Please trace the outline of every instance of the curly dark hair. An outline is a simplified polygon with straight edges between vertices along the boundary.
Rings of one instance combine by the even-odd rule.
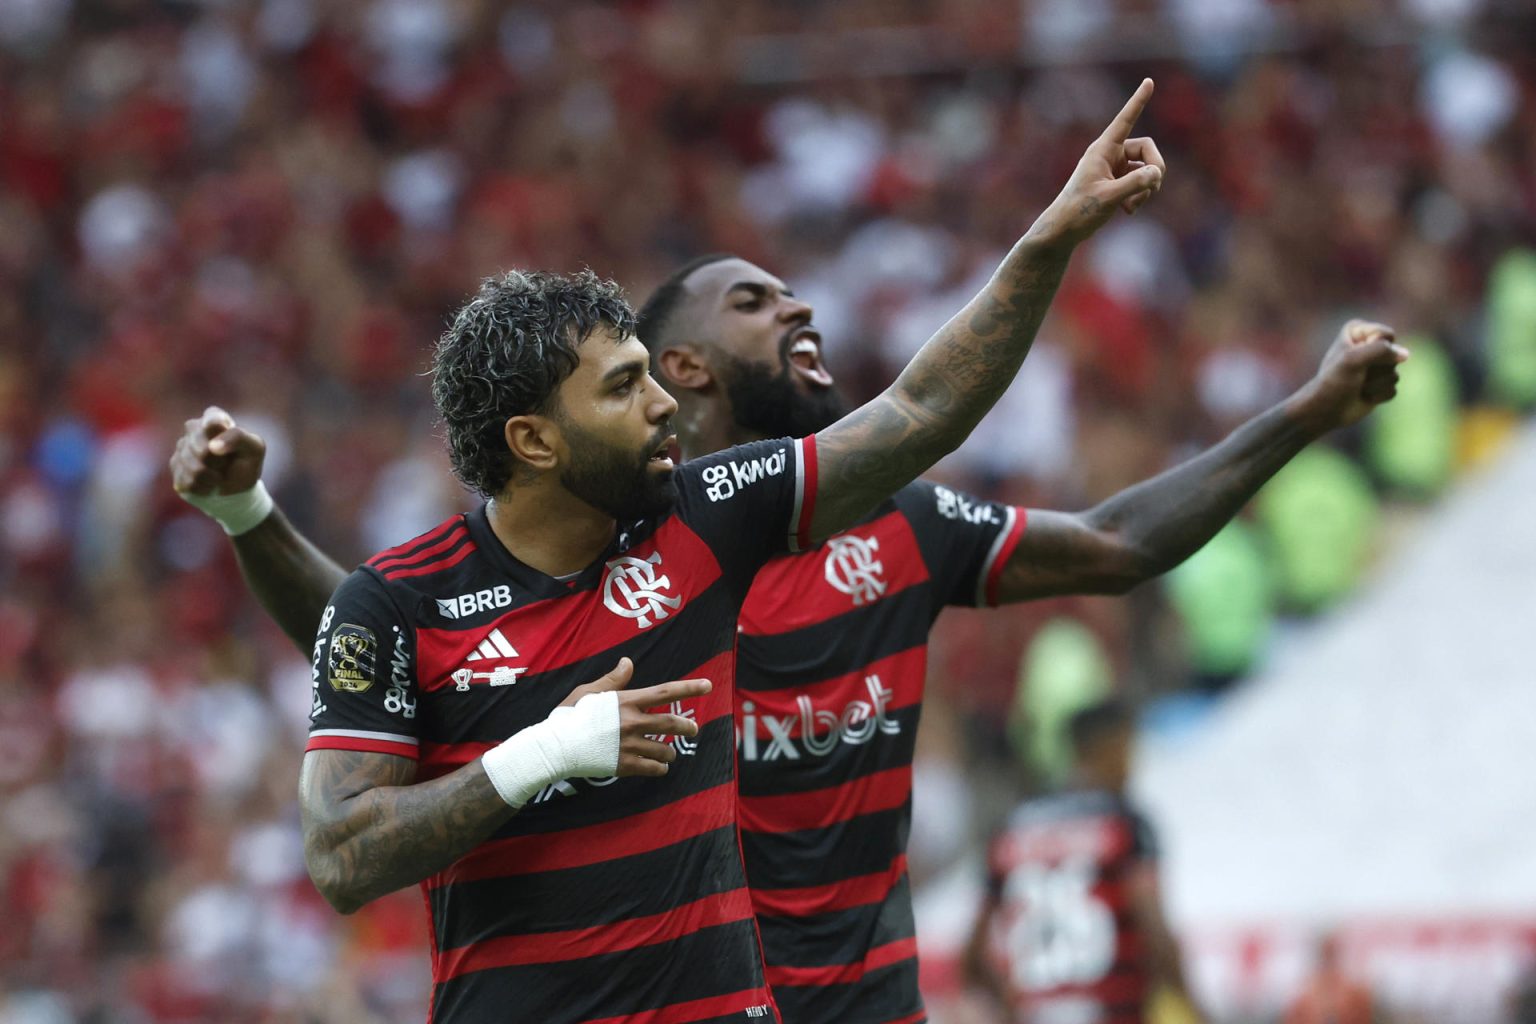
[[[516,463],[504,440],[504,424],[512,416],[549,412],[561,384],[579,363],[578,347],[599,329],[617,341],[635,332],[636,317],[620,286],[587,270],[569,276],[545,272],[512,270],[483,281],[477,294],[459,310],[437,344],[432,364],[432,396],[445,425],[453,471],[465,485],[490,498],[502,492],[511,479]]]

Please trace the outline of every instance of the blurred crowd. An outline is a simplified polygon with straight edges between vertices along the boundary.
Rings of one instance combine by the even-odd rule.
[[[294,521],[346,565],[438,521],[470,500],[450,479],[421,370],[446,314],[498,267],[593,268],[624,283],[637,303],[680,260],[724,249],[764,264],[815,305],[831,367],[853,400],[874,393],[972,292],[1065,179],[1078,154],[1144,73],[1158,82],[1142,131],[1156,137],[1173,170],[1154,205],[1109,227],[1077,258],[1018,386],[941,474],[976,493],[1045,507],[1082,508],[1204,447],[1305,380],[1342,320],[1359,312],[1400,326],[1439,368],[1444,421],[1462,431],[1485,406],[1529,404],[1517,354],[1495,366],[1491,302],[1519,310],[1536,287],[1536,18],[1528,5],[1479,0],[784,0],[492,3],[485,0],[0,0],[0,937],[0,1023],[420,1020],[428,984],[419,898],[408,892],[343,920],[318,900],[302,867],[294,794],[308,707],[308,664],[248,600],[221,532],[171,493],[164,465],[183,420],[217,402],[268,440],[267,482]],[[934,727],[925,740],[913,870],[960,855],[969,762],[1016,755],[1032,727],[1002,728],[1029,687],[1126,686],[1139,695],[1224,685],[1261,656],[1269,606],[1317,610],[1335,594],[1263,597],[1258,632],[1201,654],[1199,580],[1184,603],[1151,586],[1125,600],[1063,600],[947,620],[934,645]],[[1392,465],[1363,433],[1336,439],[1368,495],[1393,489]],[[1434,467],[1396,487],[1419,499],[1444,483]]]

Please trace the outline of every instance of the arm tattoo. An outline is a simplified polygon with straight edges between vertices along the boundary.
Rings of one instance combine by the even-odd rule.
[[[1069,250],[1041,245],[1028,236],[1018,243],[984,289],[927,342],[888,390],[817,436],[818,480],[814,533],[821,538],[846,527],[958,446],[1011,383],[1029,350],[1066,267]]]
[[[271,617],[304,654],[308,655],[327,602],[347,574],[297,530],[279,509],[275,509],[261,524],[234,539],[236,554],[247,585]]]
[[[306,864],[319,891],[339,910],[347,914],[379,896],[421,881],[445,868],[487,838],[516,812],[499,797],[478,760],[431,782],[413,784],[416,764],[406,758],[363,752],[324,750],[305,755],[300,783],[300,792]]]

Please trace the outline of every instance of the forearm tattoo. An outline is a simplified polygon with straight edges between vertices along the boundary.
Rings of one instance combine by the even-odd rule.
[[[1067,265],[1069,251],[1034,245],[1027,239],[1017,245],[984,290],[932,337],[886,392],[816,436],[820,477],[815,531],[822,536],[848,526],[879,501],[912,480],[959,445],[1012,382],[1030,348]]]
[[[349,911],[384,894],[421,881],[447,867],[484,840],[515,813],[498,794],[477,762],[430,782],[413,784],[415,764],[405,758],[362,752],[323,750],[305,756],[300,785],[306,863],[318,889],[339,909]]]

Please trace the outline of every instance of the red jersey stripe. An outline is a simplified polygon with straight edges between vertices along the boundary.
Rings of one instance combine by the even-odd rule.
[[[445,570],[459,563],[476,550],[476,545],[472,541],[463,546],[451,556],[421,565],[401,569],[383,570],[383,574],[387,579],[394,580],[424,575]]]
[[[561,831],[485,842],[446,869],[431,877],[426,884],[434,888],[447,884],[592,865],[652,851],[734,824],[736,803],[735,784],[733,780],[648,811],[622,819],[622,829],[610,821]]]
[[[995,552],[991,554],[984,574],[983,601],[979,602],[989,607],[996,607],[999,599],[998,588],[1003,573],[1024,532],[1027,519],[1027,510],[1021,507],[1010,507],[1011,519],[1007,528],[999,538],[999,545]]]
[[[772,1001],[767,989],[760,988],[740,991],[735,993],[679,1003],[631,1014],[585,1021],[581,1024],[681,1024],[741,1012],[749,1007],[770,1005]]]
[[[917,956],[916,938],[907,938],[871,948],[862,961],[853,964],[811,967],[768,966],[766,976],[770,986],[827,986],[857,982],[870,972]]]
[[[744,887],[727,892],[711,895],[661,913],[570,931],[530,933],[486,939],[459,949],[440,951],[435,964],[434,978],[439,983],[462,974],[493,968],[553,963],[627,951],[672,940],[711,927],[748,920],[752,915],[749,891]]]
[[[930,581],[930,573],[913,529],[899,508],[868,522],[849,529],[840,536],[861,539],[870,549],[879,573],[880,591],[857,596],[833,583],[834,573],[848,586],[846,555],[840,557],[834,549],[778,556],[766,564],[754,580],[739,618],[742,633],[749,636],[773,636],[793,633],[861,608],[871,597],[889,601],[913,586]]]
[[[444,532],[464,523],[464,517],[457,515],[446,520],[430,530],[402,544],[380,551],[368,560],[366,564],[375,565],[379,562],[411,556],[419,549],[426,545],[433,543],[442,536]]]
[[[907,858],[903,853],[895,859],[887,870],[850,878],[823,885],[791,889],[752,889],[752,896],[758,914],[795,917],[806,917],[818,914],[844,910],[881,901],[887,897],[906,871]]]
[[[741,799],[741,827],[746,831],[772,833],[824,828],[857,816],[901,807],[910,797],[912,768],[908,765],[874,773],[841,785],[806,792]]]
[[[920,1024],[928,1018],[927,1010],[924,1010],[885,1022],[883,1024]]]
[[[404,555],[387,558],[377,558],[369,563],[382,572],[394,568],[403,568],[426,560],[446,550],[462,539],[468,536],[468,530],[461,522],[458,527],[450,531],[444,536],[425,548]]]
[[[374,739],[339,736],[311,736],[306,743],[305,751],[332,750],[342,750],[386,754],[407,758],[414,761],[419,759],[419,750],[417,744]]]

